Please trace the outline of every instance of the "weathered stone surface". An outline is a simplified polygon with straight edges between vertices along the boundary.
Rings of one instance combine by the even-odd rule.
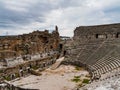
[[[103,25],[89,26],[81,26],[76,28],[74,32],[74,39],[79,39],[82,38],[80,39],[86,38],[87,39],[94,38],[92,39],[99,38],[116,38],[120,37],[120,24],[111,24],[107,25]]]
[[[1,76],[0,81],[3,81],[4,79],[10,81],[8,80],[12,80],[16,78],[24,76],[31,73],[30,70],[32,69],[36,70],[37,69],[43,70],[53,64],[60,55],[59,54],[59,40],[60,40],[58,31],[58,27],[56,26],[54,31],[51,33],[48,32],[48,30],[42,31],[36,31],[32,32],[32,33],[15,36],[0,36],[0,78]]]
[[[27,34],[20,35],[16,36],[1,36],[0,39],[0,57],[1,59],[6,58],[14,57],[22,55],[30,54],[34,54],[39,53],[48,52],[52,50],[56,50],[58,49],[59,41],[59,35],[57,26],[56,25],[56,30],[51,33],[48,32],[48,30],[42,31],[35,31],[31,33]]]
[[[120,32],[120,24],[110,24],[108,25],[87,26],[81,26],[76,28],[74,32],[74,35],[73,40],[71,40],[72,43],[71,44],[67,42],[66,41],[65,48],[66,54],[64,64],[72,64],[85,67],[90,73],[92,77],[92,79],[97,79],[101,78],[101,75],[105,73],[109,72],[115,69],[120,67]]]

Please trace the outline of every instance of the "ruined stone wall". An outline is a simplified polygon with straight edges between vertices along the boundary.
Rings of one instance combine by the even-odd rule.
[[[107,25],[103,25],[89,26],[81,26],[76,28],[74,32],[74,40],[85,39],[96,39],[100,38],[104,39],[108,39],[111,38],[109,39],[114,38],[120,38],[120,24],[109,24]]]
[[[54,63],[55,63],[56,60],[59,56],[59,54],[55,54],[38,60],[24,62],[24,63],[11,67],[1,68],[0,71],[0,81],[3,81],[4,79],[9,81],[10,80],[14,80],[12,79],[18,78],[24,76],[28,74],[30,74],[30,70],[32,69],[37,70],[35,69],[43,70],[48,67]]]
[[[112,70],[113,70],[120,67],[120,51],[119,53],[120,45],[120,24],[108,24],[110,25],[105,25],[89,26],[85,26],[77,27],[74,32],[74,37],[72,43],[73,44],[67,44],[65,48],[66,52],[64,63],[65,64],[72,64],[76,65],[81,66],[88,70],[92,77],[92,80],[100,78],[102,74],[104,74],[108,72],[112,72]]]
[[[1,36],[0,39],[0,57],[1,59],[13,57],[18,57],[16,56],[31,54],[29,55],[33,54],[40,53],[48,52],[54,50],[58,50],[59,42],[59,37],[58,28],[56,28],[56,30],[51,33],[48,32],[48,30],[42,31],[35,31],[31,33],[27,34],[20,35],[16,36]]]
[[[0,82],[0,90],[40,90],[38,89],[34,89],[22,88],[18,86],[16,86],[6,82],[2,82],[1,84]]]

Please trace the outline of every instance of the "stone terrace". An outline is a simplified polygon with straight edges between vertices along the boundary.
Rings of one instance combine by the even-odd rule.
[[[103,74],[108,73],[115,69],[120,67],[120,50],[119,52],[120,46],[120,24],[111,24],[107,25],[103,25],[89,26],[85,26],[77,27],[74,32],[74,35],[72,43],[74,44],[67,46],[68,45],[66,42],[66,46],[68,47],[65,47],[66,55],[65,61],[62,63],[67,64],[73,64],[84,67],[88,70],[91,75],[91,80],[97,80],[101,78]]]

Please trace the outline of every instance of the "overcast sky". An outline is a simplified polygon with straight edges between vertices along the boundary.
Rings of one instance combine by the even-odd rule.
[[[119,23],[120,21],[120,0],[0,0],[0,35],[7,35],[5,34],[13,35],[31,32],[35,30],[42,30],[46,29],[50,30],[54,30],[55,25],[57,25],[59,28],[60,35],[65,36],[71,36],[73,35],[73,31],[75,28],[76,27],[86,25],[106,24],[113,23]]]

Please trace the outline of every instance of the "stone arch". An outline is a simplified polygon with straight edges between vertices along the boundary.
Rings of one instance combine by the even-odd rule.
[[[99,39],[100,38],[104,39],[107,38],[107,34],[97,34],[96,33],[95,38]]]
[[[46,65],[44,61],[43,63],[43,67],[47,66]]]
[[[30,73],[30,67],[25,68],[27,69],[27,73]]]
[[[20,70],[23,69],[22,66],[19,66]]]
[[[11,74],[11,80],[15,79],[15,74]]]
[[[21,77],[24,76],[24,73],[22,69],[20,72],[20,75]]]
[[[64,57],[66,54],[66,50],[64,50],[63,55]]]
[[[63,45],[64,44],[59,44],[60,51],[61,49],[62,51]]]
[[[30,63],[29,67],[32,68],[32,65]]]
[[[115,37],[118,38],[120,37],[120,33],[117,33]]]
[[[50,45],[50,49],[53,49],[53,47],[54,46]]]

